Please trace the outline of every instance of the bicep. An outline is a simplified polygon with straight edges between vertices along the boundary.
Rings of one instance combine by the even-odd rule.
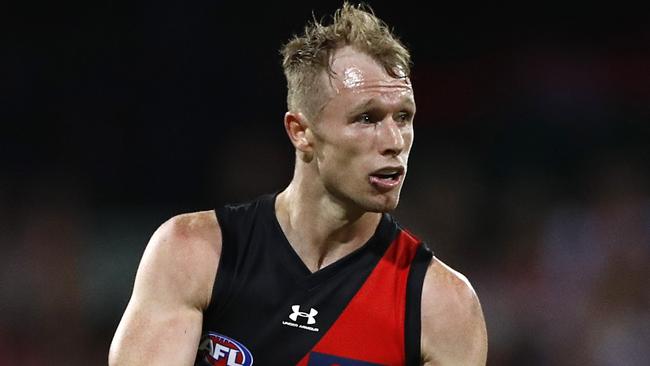
[[[194,362],[201,334],[202,320],[202,312],[198,309],[185,306],[158,306],[152,301],[141,301],[132,299],[127,308],[116,332],[111,348],[109,364],[113,366],[166,364],[171,365],[184,365],[191,366]]]

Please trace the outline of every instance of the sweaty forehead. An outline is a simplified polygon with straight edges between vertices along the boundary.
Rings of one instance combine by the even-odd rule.
[[[331,79],[331,84],[334,90],[335,94],[339,94],[349,92],[362,92],[366,91],[370,92],[393,93],[412,93],[412,89],[410,81],[406,75],[396,78],[388,74],[384,67],[371,57],[348,46],[339,50],[332,56],[331,67],[334,73]],[[396,74],[404,74],[404,71],[397,69]]]

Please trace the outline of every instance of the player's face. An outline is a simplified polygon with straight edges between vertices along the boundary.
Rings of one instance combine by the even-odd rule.
[[[400,192],[406,173],[408,159],[414,136],[413,119],[416,109],[412,87],[408,78],[395,78],[390,76],[383,67],[367,55],[346,46],[334,55],[332,66],[335,76],[325,82],[330,88],[329,96],[313,126],[315,159],[320,176],[327,191],[341,201],[367,211],[384,212],[394,209],[398,204]]]

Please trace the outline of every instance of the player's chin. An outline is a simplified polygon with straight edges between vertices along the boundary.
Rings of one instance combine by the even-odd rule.
[[[375,212],[384,213],[392,211],[396,209],[399,202],[399,192],[391,194],[383,194],[374,196],[368,203],[366,207],[368,211]]]

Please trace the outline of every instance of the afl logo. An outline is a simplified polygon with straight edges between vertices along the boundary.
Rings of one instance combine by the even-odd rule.
[[[217,333],[211,332],[207,332],[203,337],[198,349],[197,366],[253,366],[253,358],[251,353],[244,345],[233,339]]]

